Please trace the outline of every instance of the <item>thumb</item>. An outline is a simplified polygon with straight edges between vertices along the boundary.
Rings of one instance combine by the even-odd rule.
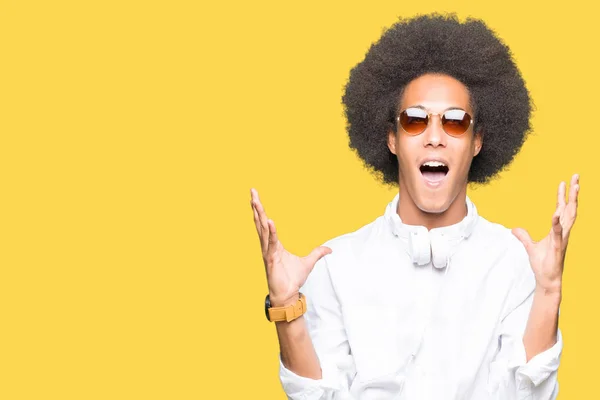
[[[512,231],[513,235],[515,235],[519,241],[523,244],[528,253],[529,253],[534,243],[532,239],[526,230],[521,228],[514,228]]]
[[[328,254],[332,254],[332,249],[328,247],[324,246],[321,246],[316,248],[307,256],[305,258],[310,269],[311,272],[315,265],[322,257],[323,257]]]

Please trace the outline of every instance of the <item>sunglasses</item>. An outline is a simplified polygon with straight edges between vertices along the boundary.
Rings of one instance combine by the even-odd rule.
[[[424,132],[428,126],[432,115],[436,115],[440,116],[441,125],[445,133],[451,136],[456,137],[460,136],[467,132],[470,127],[473,123],[473,118],[464,110],[456,108],[446,110],[441,115],[438,113],[429,113],[424,109],[417,107],[411,107],[402,111],[397,118],[397,123],[408,135],[418,135]]]

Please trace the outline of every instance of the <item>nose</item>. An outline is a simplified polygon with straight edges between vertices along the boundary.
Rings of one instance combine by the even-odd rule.
[[[441,116],[436,114],[431,114],[431,119],[426,129],[423,133],[424,147],[430,146],[435,147],[442,146],[446,147],[447,136],[443,129],[441,121]]]

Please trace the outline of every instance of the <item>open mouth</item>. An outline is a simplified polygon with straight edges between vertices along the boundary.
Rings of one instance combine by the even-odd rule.
[[[421,165],[420,169],[421,173],[425,180],[431,183],[436,183],[440,182],[445,178],[448,173],[449,169],[444,163],[437,161],[429,161]]]

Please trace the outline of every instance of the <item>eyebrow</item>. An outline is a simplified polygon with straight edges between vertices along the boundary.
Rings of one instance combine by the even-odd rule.
[[[412,108],[418,108],[428,112],[429,114],[430,110],[429,109],[422,105],[418,104],[416,105],[409,106],[405,108],[404,109],[404,110]],[[453,110],[459,110],[467,112],[468,111],[464,108],[456,106],[451,106],[451,107],[444,109],[443,112]]]

